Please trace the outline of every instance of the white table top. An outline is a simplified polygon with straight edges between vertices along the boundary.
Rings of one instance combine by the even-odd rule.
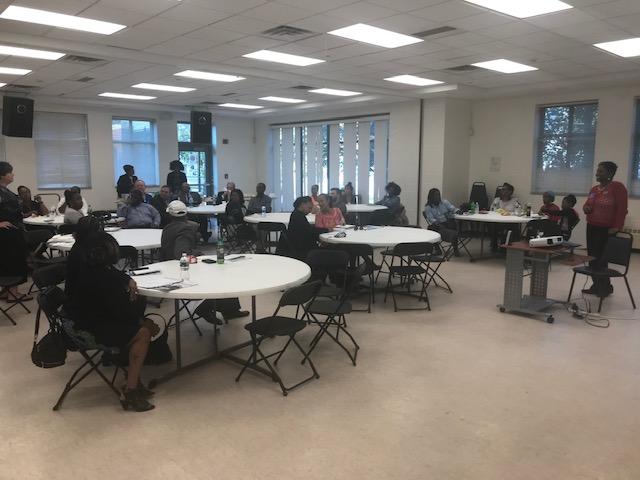
[[[117,231],[108,233],[114,237],[120,246],[129,246],[133,247],[137,250],[148,250],[160,248],[161,244],[161,239],[162,229],[122,229]],[[74,243],[73,235],[58,235],[49,240],[48,245],[51,248],[62,251],[70,251]]]
[[[380,205],[360,204],[347,204],[346,207],[347,213],[370,213],[375,211],[384,210],[388,207]]]
[[[346,237],[336,238],[336,231],[331,232],[320,235],[320,241],[331,244],[367,244],[374,248],[392,247],[400,243],[424,242],[433,243],[438,243],[441,239],[440,234],[430,230],[404,227],[384,226],[379,227],[371,227],[367,230],[354,230],[350,229],[342,230],[346,233]]]
[[[532,220],[545,218],[537,214],[535,214],[530,217],[524,217],[512,215],[502,215],[496,212],[488,212],[486,213],[481,213],[468,215],[460,214],[455,215],[455,219],[459,220],[492,223],[525,224]]]
[[[268,213],[263,216],[260,214],[254,214],[244,217],[245,222],[254,224],[266,222],[280,223],[288,226],[291,212],[276,212],[272,213]],[[315,224],[315,215],[310,214],[307,215],[307,219],[310,224]]]
[[[44,225],[53,226],[59,226],[64,224],[64,216],[57,214],[53,217],[47,216],[37,216],[25,218],[23,221],[25,224],[35,226],[46,226]]]
[[[198,258],[198,263],[190,265],[189,273],[190,277],[189,282],[195,285],[170,291],[163,291],[139,288],[140,293],[150,297],[180,299],[212,299],[243,296],[251,296],[273,292],[277,292],[303,283],[310,277],[311,273],[309,266],[301,261],[286,257],[271,255],[253,255],[234,261],[225,261],[223,265],[202,263],[202,259],[209,258],[216,260],[214,256],[203,256]],[[159,268],[161,273],[144,276],[157,275],[161,277],[180,279],[179,262],[175,260],[148,265],[154,269]]]
[[[226,203],[218,205],[210,205],[202,204],[196,207],[188,207],[187,210],[189,214],[198,215],[208,215],[212,216],[225,213]]]

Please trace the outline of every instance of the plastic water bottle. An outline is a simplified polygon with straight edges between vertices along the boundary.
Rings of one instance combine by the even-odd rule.
[[[261,215],[262,217],[266,217],[266,206],[262,206],[261,209]]]
[[[218,241],[216,253],[217,257],[217,264],[224,264],[225,258],[225,254],[223,240],[219,237]]]
[[[182,255],[179,262],[180,268],[180,276],[181,280],[186,281],[190,279],[189,268],[189,261],[186,253],[182,253]]]

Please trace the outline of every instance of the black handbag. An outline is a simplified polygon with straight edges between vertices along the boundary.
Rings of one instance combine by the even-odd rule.
[[[67,347],[64,335],[51,329],[39,342],[35,337],[31,355],[32,362],[37,366],[41,368],[54,368],[64,365],[66,361]]]
[[[161,319],[160,329],[160,333],[151,340],[145,361],[145,365],[160,365],[169,362],[174,358],[168,344],[168,329],[165,318],[158,314],[146,314],[145,318],[154,320],[150,317],[156,317]]]

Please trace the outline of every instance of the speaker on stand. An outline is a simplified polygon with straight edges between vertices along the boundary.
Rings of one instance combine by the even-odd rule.
[[[2,134],[6,136],[32,138],[33,126],[34,102],[32,99],[4,96],[3,101],[2,130]]]
[[[191,111],[191,143],[212,144],[212,114],[208,112]]]

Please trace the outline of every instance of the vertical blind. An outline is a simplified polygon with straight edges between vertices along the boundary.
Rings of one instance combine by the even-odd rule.
[[[148,185],[159,186],[159,174],[157,148],[157,138],[155,122],[148,120],[113,118],[112,123],[113,154],[114,168],[114,178],[116,182],[119,176],[123,174],[123,166],[129,164],[134,166],[136,176]]]
[[[36,112],[34,120],[34,141],[37,159],[38,188],[67,188],[74,185],[84,188],[91,188],[91,178],[86,115],[80,114],[41,112]]]
[[[640,196],[640,100],[636,100],[636,112],[633,148],[633,156],[631,162],[630,189],[631,194],[635,196]]]
[[[546,106],[538,108],[538,127],[536,157],[534,167],[532,188],[534,192],[542,192],[550,190],[560,193],[586,194],[590,189],[592,183],[597,122],[598,118],[598,102]]]
[[[270,142],[271,148],[270,165],[279,209],[290,212],[294,200],[299,196],[310,194],[311,186],[317,184],[320,188],[320,192],[328,192],[331,187],[343,188],[350,181],[363,203],[371,203],[384,196],[384,187],[387,183],[388,143],[389,122],[388,117],[376,118],[370,119],[354,119],[342,122],[310,123],[305,125],[279,126],[272,127]]]

